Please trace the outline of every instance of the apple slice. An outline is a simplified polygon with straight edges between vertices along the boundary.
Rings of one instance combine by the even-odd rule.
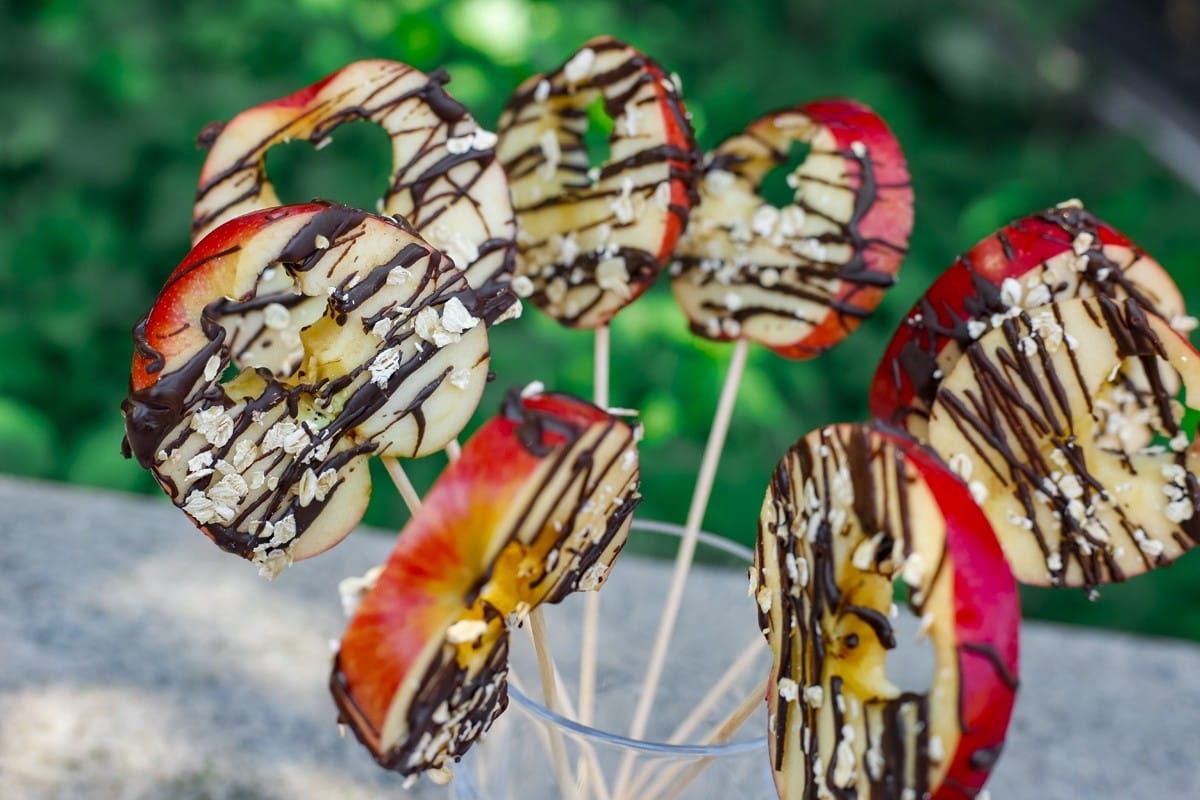
[[[1125,579],[1170,562],[1200,541],[1200,490],[1196,476],[1200,455],[1180,426],[1183,410],[1174,389],[1182,383],[1189,408],[1200,408],[1200,356],[1181,335],[1131,297],[1119,302],[1104,295],[1055,302],[1036,312],[1009,318],[971,345],[943,380],[930,413],[929,442],[969,484],[995,529],[1018,579],[1031,584],[1094,587]],[[1145,443],[1140,434],[1130,442],[1121,429],[1130,425],[1151,430],[1163,444]]]
[[[901,265],[913,224],[913,195],[906,163],[898,143],[882,119],[865,106],[850,100],[836,99],[808,103],[766,115],[720,145],[708,160],[700,190],[701,199],[676,253],[671,270],[673,291],[696,334],[720,341],[746,337],[790,358],[809,358],[837,344],[874,310]],[[810,154],[787,179],[795,189],[795,202],[780,209],[762,199],[758,191],[766,174],[788,160],[789,147],[798,140],[811,144]]]
[[[512,393],[500,413],[481,428],[436,481],[353,616],[336,657],[330,685],[341,716],[382,765],[409,775],[432,770],[438,776],[451,759],[457,759],[505,707],[507,630],[540,602],[555,602],[572,590],[597,588],[623,544],[637,500],[636,430],[598,408],[566,395]]]
[[[220,547],[254,561],[271,576],[292,560],[310,557],[339,542],[361,518],[371,487],[365,460],[369,455],[415,456],[439,450],[463,428],[477,405],[487,379],[489,353],[484,314],[496,308],[478,300],[460,271],[438,252],[396,222],[342,206],[316,203],[254,212],[223,225],[197,244],[168,280],[154,306],[136,327],[130,395],[122,406],[126,422],[126,452],[150,470],[171,499]]]
[[[520,228],[515,289],[561,323],[574,328],[598,328],[650,286],[665,263],[687,221],[694,194],[695,142],[676,81],[652,60],[624,42],[605,36],[592,39],[555,71],[529,78],[516,89],[499,119],[497,156],[507,168]],[[588,108],[600,97],[615,126],[609,139],[611,156],[603,166],[591,169],[583,137],[588,125]]]
[[[929,410],[942,377],[953,369],[965,347],[1008,317],[1074,296],[1131,297],[1186,333],[1196,322],[1185,315],[1183,299],[1173,279],[1162,267],[1124,235],[1086,210],[1075,200],[1058,206],[1013,222],[979,242],[938,278],[907,316],[889,344],[874,377],[869,400],[873,416],[900,424],[919,438],[925,438]]]
[[[513,315],[520,309],[506,289],[512,271],[515,248],[515,221],[505,172],[494,156],[495,135],[480,128],[467,109],[445,91],[449,76],[443,69],[427,75],[403,63],[378,59],[355,62],[290,95],[243,111],[226,124],[215,123],[205,128],[198,141],[210,149],[201,174],[193,216],[193,243],[225,221],[254,210],[280,205],[265,169],[266,154],[275,144],[304,138],[320,149],[340,124],[365,119],[381,126],[392,139],[393,175],[380,207],[384,214],[402,216],[425,239],[449,256],[483,297],[502,306],[490,318],[511,307]]]
[[[763,505],[751,585],[758,604],[760,624],[775,655],[768,692],[768,744],[777,787],[784,800],[825,797],[966,799],[977,795],[1002,747],[1017,689],[1019,606],[1015,583],[991,528],[964,485],[934,456],[901,433],[877,425],[842,424],[815,431],[795,444],[776,468]],[[936,663],[929,693],[904,692],[886,677],[887,652],[898,645],[889,617],[897,578],[907,584],[909,603],[931,639]]]

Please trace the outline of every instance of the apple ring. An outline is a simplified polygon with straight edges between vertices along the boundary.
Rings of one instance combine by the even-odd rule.
[[[245,110],[226,124],[215,123],[205,128],[198,141],[211,149],[201,173],[193,215],[193,243],[223,222],[256,209],[280,205],[265,169],[266,152],[276,144],[302,138],[321,148],[337,125],[356,120],[368,120],[381,126],[392,139],[393,176],[381,204],[382,213],[403,217],[427,241],[440,249],[467,273],[468,282],[484,296],[502,301],[507,309],[513,298],[500,289],[511,277],[515,244],[515,222],[505,172],[494,156],[495,135],[480,128],[467,109],[444,90],[449,77],[442,69],[427,75],[405,64],[380,59],[355,62],[292,95]]]
[[[487,380],[489,349],[483,308],[461,273],[449,260],[396,222],[342,206],[318,203],[257,211],[226,223],[198,243],[168,280],[152,309],[137,325],[130,394],[122,406],[126,422],[126,451],[152,472],[162,488],[218,546],[257,563],[271,576],[292,560],[313,556],[340,541],[361,518],[371,488],[365,459],[371,455],[416,456],[439,450],[463,428],[477,404]],[[231,364],[239,373],[224,379]]]
[[[555,71],[529,78],[516,89],[499,119],[497,156],[507,168],[520,228],[515,288],[566,327],[598,328],[650,286],[665,263],[687,221],[694,194],[695,140],[678,88],[657,63],[625,43],[606,36],[592,39]],[[602,97],[605,111],[614,121],[610,158],[601,168],[591,169],[584,141],[589,106]]]
[[[989,524],[960,481],[935,457],[902,434],[874,425],[842,424],[812,432],[790,449],[775,471],[763,505],[751,586],[758,603],[760,624],[775,655],[768,692],[768,746],[777,787],[782,800],[853,796],[865,800],[920,798],[964,800],[977,796],[1001,750],[1017,690],[1020,612],[1016,584]],[[903,691],[886,677],[887,653],[898,645],[892,625],[893,583],[900,579],[907,585],[909,603],[932,642],[935,664],[929,693]]]
[[[1130,296],[1121,302],[1102,296],[1053,302],[1039,312],[1010,318],[972,343],[941,383],[930,413],[929,442],[966,481],[991,522],[1019,581],[1040,585],[1079,586],[1091,591],[1100,584],[1123,580],[1170,562],[1200,542],[1200,483],[1200,453],[1180,426],[1184,409],[1175,394],[1182,383],[1188,408],[1200,408],[1200,355],[1180,334]],[[1105,442],[1109,425],[1133,408],[1144,412],[1129,423],[1150,429],[1163,443],[1124,448],[1121,439]],[[1135,384],[1146,388],[1136,393],[1127,387]]]
[[[898,143],[882,119],[865,106],[850,100],[835,99],[809,103],[766,115],[720,145],[709,158],[700,187],[700,202],[677,249],[671,269],[673,291],[695,334],[716,340],[751,339],[788,358],[810,358],[836,345],[873,311],[895,279],[906,251],[913,222],[913,196],[906,163]],[[809,155],[787,179],[795,189],[795,202],[781,209],[763,200],[758,191],[766,174],[787,161],[790,146],[798,141],[810,143]]]
[[[638,499],[636,430],[598,408],[566,395],[539,394],[523,397],[512,393],[498,416],[489,421],[465,444],[460,458],[446,467],[400,536],[396,547],[358,606],[340,646],[329,684],[341,716],[381,765],[408,775],[443,770],[449,761],[461,756],[506,705],[507,639],[509,629],[541,602],[556,602],[571,591],[597,589],[625,540]]]
[[[1083,208],[1076,200],[1008,224],[975,245],[938,278],[914,306],[889,343],[871,384],[870,401],[871,415],[903,426],[918,439],[926,437],[929,410],[943,376],[949,374],[967,346],[1008,318],[1066,298],[1102,295],[1118,299],[1132,296],[1145,308],[1187,332],[1196,322],[1185,315],[1183,298],[1171,275],[1127,237]],[[1136,433],[1131,427],[1122,432],[1128,438]]]

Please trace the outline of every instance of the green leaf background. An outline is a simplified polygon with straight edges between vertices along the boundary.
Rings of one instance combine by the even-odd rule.
[[[510,89],[532,72],[556,66],[585,39],[604,31],[628,39],[680,74],[701,145],[710,148],[762,113],[812,98],[845,94],[872,104],[890,122],[909,156],[917,198],[917,227],[900,283],[860,331],[829,354],[810,362],[790,362],[753,349],[705,527],[742,541],[751,540],[769,471],[790,443],[817,424],[865,417],[866,386],[887,338],[904,312],[954,256],[1009,219],[1075,196],[1138,240],[1178,277],[1193,308],[1199,308],[1200,200],[1132,139],[1098,125],[1086,109],[1098,80],[1092,69],[1055,42],[1090,3],[990,3],[983,18],[978,4],[901,0],[771,0],[750,4],[653,0],[581,0],[560,4],[522,0],[251,0],[222,4],[86,0],[0,3],[0,280],[0,471],[132,491],[155,491],[151,479],[120,457],[120,401],[126,392],[132,324],[152,301],[163,279],[188,250],[190,206],[203,156],[192,143],[203,124],[292,91],[358,58],[385,57],[450,70],[452,91],[491,129]],[[645,514],[677,521],[683,517],[730,348],[692,338],[664,283],[621,314],[613,327],[613,404],[640,408],[647,433],[643,455]],[[1031,615],[1200,640],[1200,556],[1106,592],[1098,603],[1071,592],[1029,592],[1024,600]],[[381,132],[357,124],[336,132],[334,144],[318,154],[302,143],[273,151],[268,162],[286,202],[321,196],[370,207],[384,184],[389,151]],[[496,381],[479,412],[492,414],[503,388],[539,378],[552,387],[588,395],[591,390],[591,337],[559,328],[531,308],[523,320],[494,332]],[[393,492],[377,491],[367,520],[394,529],[407,517]],[[430,484],[442,462],[433,456],[410,467],[419,486]]]

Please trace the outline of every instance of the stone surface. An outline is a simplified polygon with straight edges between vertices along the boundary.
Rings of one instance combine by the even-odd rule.
[[[343,628],[335,583],[384,559],[391,539],[360,531],[331,552],[287,570],[275,583],[260,579],[253,566],[218,551],[166,502],[0,477],[0,798],[193,799],[448,797],[447,790],[425,784],[406,794],[396,776],[380,771],[353,738],[339,738],[327,689],[329,643]],[[1200,646],[1029,624],[1024,637],[1023,688],[1008,747],[990,786],[992,798],[1059,800],[1200,796],[1200,772],[1188,765],[1200,739]],[[751,614],[745,598],[741,571],[701,570],[681,632],[681,648],[701,647],[722,626],[718,614]],[[646,601],[630,589],[604,595],[603,608],[626,629]],[[570,674],[577,605],[551,620],[565,674]],[[606,646],[603,657],[610,669],[639,674],[631,654]],[[677,703],[671,681],[662,694],[665,709]],[[665,572],[661,565],[640,566],[630,558],[630,571]],[[755,642],[750,628],[731,641]],[[518,668],[527,685],[536,677]]]

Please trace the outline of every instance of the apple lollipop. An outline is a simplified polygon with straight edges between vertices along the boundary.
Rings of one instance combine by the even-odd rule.
[[[710,157],[701,186],[701,201],[676,252],[671,286],[695,333],[717,341],[748,338],[790,358],[809,358],[837,344],[870,314],[894,280],[906,250],[913,223],[913,195],[902,150],[882,119],[860,103],[839,99],[808,103],[761,117],[740,134],[723,142]],[[787,161],[789,146],[798,141],[810,143],[809,155],[787,180],[795,189],[795,202],[781,209],[767,202],[758,193],[765,174]]]
[[[903,154],[884,122],[865,106],[844,99],[810,103],[764,117],[718,147],[705,169],[700,205],[695,209],[672,268],[672,288],[695,333],[715,340],[736,340],[692,500],[672,582],[631,731],[637,737],[645,729],[723,445],[751,340],[790,358],[810,358],[835,345],[874,309],[900,266],[913,223],[912,194]],[[757,193],[764,175],[787,159],[789,145],[796,140],[810,141],[813,150],[794,174],[796,202],[781,210],[765,202]]]
[[[597,589],[625,540],[637,498],[636,430],[595,407],[564,395],[538,394],[522,398],[512,393],[499,416],[486,423],[463,447],[462,455],[445,469],[400,537],[397,546],[351,620],[336,658],[330,685],[342,717],[382,765],[408,775],[444,768],[449,760],[458,758],[505,707],[508,627],[542,602],[556,602],[571,591]]]
[[[377,59],[356,62],[287,97],[243,111],[227,124],[212,124],[200,135],[200,143],[211,148],[201,174],[193,216],[193,241],[197,241],[222,222],[259,208],[279,205],[279,200],[265,170],[266,151],[278,143],[304,138],[320,149],[340,124],[365,119],[380,125],[392,139],[393,175],[381,205],[382,213],[404,217],[423,238],[449,256],[466,273],[469,284],[508,309],[512,300],[500,287],[508,282],[512,268],[515,227],[507,180],[494,152],[495,135],[480,128],[467,109],[445,91],[449,76],[442,70],[427,75],[403,63]]]
[[[678,88],[659,65],[629,45],[609,37],[597,37],[586,44],[557,70],[525,80],[512,95],[499,122],[497,156],[508,171],[520,229],[515,286],[541,309],[567,327],[598,328],[648,288],[665,263],[687,221],[692,191],[695,144]],[[588,109],[599,97],[615,125],[610,137],[611,157],[601,168],[591,169],[584,142]]]
[[[1002,747],[1017,688],[1019,607],[1014,579],[987,522],[964,486],[938,459],[902,434],[878,426],[843,424],[813,432],[792,447],[776,469],[763,505],[751,585],[758,603],[760,623],[775,655],[768,692],[768,744],[780,798],[856,797],[865,800],[920,798],[968,800],[981,789]],[[888,651],[898,646],[889,615],[898,578],[907,588],[909,603],[932,642],[936,661],[929,693],[904,692],[885,676]]]
[[[1126,237],[1073,201],[1006,225],[974,246],[937,279],[909,313],[889,344],[869,390],[872,415],[901,425],[921,439],[926,434],[928,411],[943,376],[952,370],[966,346],[1009,317],[1073,296],[1132,297],[1147,309],[1187,330],[1195,322],[1184,316],[1183,300],[1170,274]]]
[[[149,469],[170,497],[219,547],[256,562],[270,576],[291,561],[315,555],[340,541],[362,517],[371,487],[365,459],[371,455],[415,456],[437,451],[460,432],[479,401],[490,360],[485,324],[496,305],[481,303],[451,262],[396,222],[342,206],[316,203],[258,211],[229,221],[201,240],[168,280],[154,306],[136,328],[130,397],[124,402],[127,453]]]
[[[1104,295],[1066,300],[1008,319],[970,345],[941,383],[930,413],[928,436],[931,444],[969,484],[998,535],[1018,580],[1032,584],[1093,587],[1103,583],[1123,580],[1169,562],[1200,542],[1200,488],[1196,477],[1200,456],[1181,425],[1183,410],[1175,389],[1182,383],[1188,408],[1200,408],[1200,354],[1177,332],[1131,297],[1119,302]],[[1127,424],[1149,429],[1161,445],[1138,435],[1132,445],[1119,432]]]

